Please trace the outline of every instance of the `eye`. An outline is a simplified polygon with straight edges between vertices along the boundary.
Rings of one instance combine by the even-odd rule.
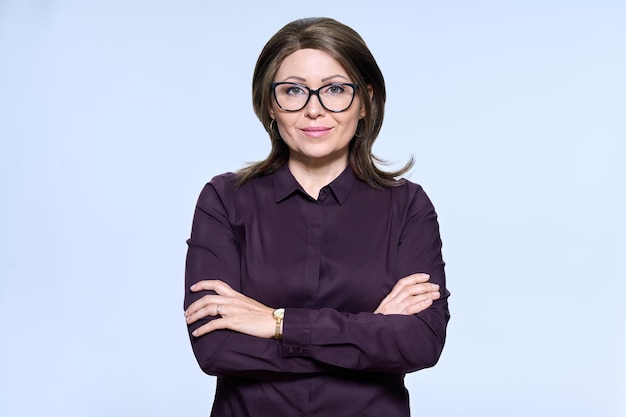
[[[306,95],[307,93],[303,87],[298,85],[290,85],[285,87],[285,94],[293,96],[297,96]]]
[[[324,88],[323,92],[324,94],[335,95],[339,95],[345,93],[346,89],[342,84],[332,84]]]

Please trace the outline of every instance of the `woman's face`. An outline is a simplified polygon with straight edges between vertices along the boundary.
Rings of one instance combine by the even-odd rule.
[[[270,114],[275,120],[281,136],[290,149],[290,163],[296,161],[304,164],[317,166],[336,163],[347,164],[348,146],[356,131],[359,119],[363,117],[365,112],[358,93],[356,93],[353,102],[347,110],[338,113],[330,112],[322,106],[317,96],[311,96],[305,107],[298,111],[290,112],[283,110],[273,98]],[[350,83],[354,82],[339,62],[325,52],[314,49],[301,49],[287,56],[281,64],[273,82],[289,82],[306,86],[311,91],[332,83]],[[292,96],[306,95],[306,90],[288,85],[281,87],[286,101]],[[319,91],[327,107],[336,110],[332,105],[336,93],[343,90],[331,87],[326,93]]]

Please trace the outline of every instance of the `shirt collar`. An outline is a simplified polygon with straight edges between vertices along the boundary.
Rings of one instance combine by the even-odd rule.
[[[274,173],[274,185],[275,189],[276,203],[280,202],[296,192],[300,192],[306,194],[295,178],[289,170],[286,163]],[[349,164],[341,174],[328,185],[340,205],[344,204],[356,180],[356,178]]]

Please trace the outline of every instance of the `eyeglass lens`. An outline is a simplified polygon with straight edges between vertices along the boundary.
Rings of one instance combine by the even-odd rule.
[[[277,103],[283,110],[290,111],[297,111],[305,107],[309,100],[311,95],[317,95],[323,107],[332,112],[340,112],[346,110],[352,103],[355,93],[355,89],[352,84],[340,83],[335,83],[324,86],[316,90],[311,90],[307,87],[303,85],[295,83],[276,83],[274,86],[274,92]]]

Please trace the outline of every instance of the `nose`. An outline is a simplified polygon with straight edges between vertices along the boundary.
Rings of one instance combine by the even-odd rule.
[[[312,94],[309,100],[304,109],[307,116],[312,118],[316,118],[324,114],[325,110],[321,103],[318,93]]]

